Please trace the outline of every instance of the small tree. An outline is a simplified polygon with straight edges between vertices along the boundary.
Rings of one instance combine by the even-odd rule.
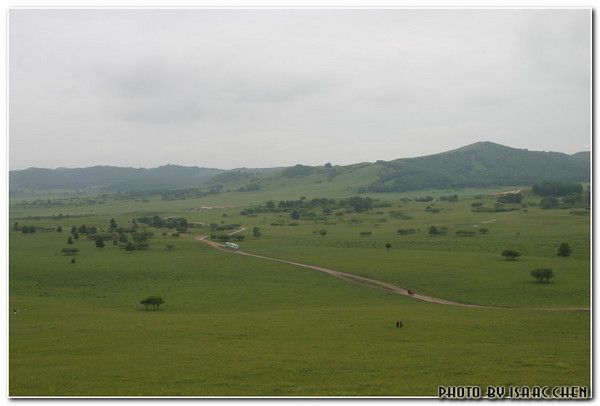
[[[128,241],[125,247],[126,252],[127,251],[134,251],[135,249],[135,245],[132,243],[134,242]]]
[[[557,255],[559,256],[566,257],[570,256],[572,252],[570,247],[566,242],[562,242],[558,249]]]
[[[536,278],[537,283],[541,283],[543,282],[548,283],[550,279],[554,277],[553,271],[551,269],[547,268],[542,268],[531,271],[531,276],[535,278]]]
[[[64,248],[60,251],[65,255],[69,256],[76,255],[79,251],[79,249],[78,248],[66,247],[68,248]]]
[[[155,296],[151,296],[141,301],[140,304],[144,305],[145,309],[145,310],[149,310],[149,307],[152,306],[152,309],[156,311],[159,310],[159,306],[165,302],[162,298]]]
[[[253,236],[259,238],[257,237],[261,237],[262,233],[260,232],[260,228],[258,227],[253,227]]]
[[[19,228],[19,223],[17,222],[15,222],[13,228],[15,231],[19,231],[20,227]]]
[[[73,237],[76,241],[77,240],[79,239],[79,235],[76,231],[73,235]]]
[[[151,304],[150,303],[149,298],[145,299],[139,302],[144,306],[144,307],[146,311],[148,311]]]
[[[72,226],[71,231],[70,231],[72,235],[73,235],[77,234],[77,230],[76,226]]]
[[[98,238],[95,240],[95,244],[97,248],[104,248],[105,246],[104,240],[102,238]]]
[[[290,215],[292,219],[298,220],[300,217],[300,213],[296,210],[294,210]]]
[[[111,218],[110,223],[110,230],[112,231],[116,230],[118,226],[114,218]]]
[[[73,238],[72,236],[69,236],[67,242],[68,244],[72,244],[74,243]]]
[[[59,225],[56,230],[58,232],[63,232],[63,228]]]
[[[521,255],[518,251],[514,250],[505,250],[501,252],[501,255],[505,257],[506,260],[514,261],[516,258],[521,256]]]
[[[73,264],[77,263],[76,262],[76,259],[77,258],[73,257],[70,262]]]
[[[389,242],[385,244],[386,251],[387,250],[389,250],[392,246]]]

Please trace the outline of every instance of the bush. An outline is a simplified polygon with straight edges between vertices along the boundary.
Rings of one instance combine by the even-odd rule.
[[[403,213],[403,212],[395,210],[391,210],[389,213],[389,216],[393,218],[398,219],[407,220],[412,219],[412,217]]]
[[[459,200],[457,194],[452,194],[454,195],[444,196],[440,196],[439,199],[441,201],[457,202]]]
[[[443,235],[447,233],[447,227],[445,226],[438,227],[436,226],[430,226],[429,230],[429,234],[432,235]]]
[[[476,235],[476,232],[471,230],[458,230],[454,233],[458,236],[461,237],[471,237]]]
[[[406,235],[413,234],[417,231],[413,228],[409,228],[405,229],[398,229],[397,232],[400,235]]]
[[[80,249],[72,247],[66,247],[68,248],[64,248],[60,251],[64,254],[63,255],[69,256],[76,255],[78,254],[79,250]]]
[[[522,202],[523,196],[519,193],[508,193],[503,195],[502,195],[497,198],[497,202],[500,203],[517,204]]]
[[[548,209],[557,208],[559,205],[559,200],[553,197],[546,197],[540,200],[540,207],[543,209]]]
[[[574,194],[578,194],[582,193],[583,189],[582,185],[578,183],[570,182],[545,182],[533,186],[533,192],[541,196],[566,196]]]
[[[557,253],[558,256],[566,257],[570,256],[572,252],[570,246],[565,242],[563,242],[559,247]]]

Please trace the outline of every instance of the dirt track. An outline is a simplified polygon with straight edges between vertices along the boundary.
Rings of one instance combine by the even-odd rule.
[[[488,309],[515,309],[545,311],[588,311],[591,309],[584,307],[567,307],[545,308],[520,308],[505,306],[492,306],[463,303],[415,293],[410,294],[407,289],[402,288],[382,281],[321,267],[275,258],[249,253],[239,250],[232,250],[216,242],[207,239],[209,236],[197,236],[196,239],[214,248],[227,253],[264,259],[269,261],[282,263],[306,268],[325,273],[344,281],[382,290],[409,297],[426,302],[447,305],[471,308]],[[231,235],[243,231],[245,227],[228,234]]]

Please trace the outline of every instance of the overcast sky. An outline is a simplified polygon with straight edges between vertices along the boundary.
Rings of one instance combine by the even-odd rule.
[[[10,168],[108,165],[153,167],[169,163],[221,168],[282,166],[296,164],[341,164],[424,155],[456,148],[470,143],[487,140],[514,147],[572,153],[590,148],[590,11],[581,10],[196,10],[11,10],[9,18]]]

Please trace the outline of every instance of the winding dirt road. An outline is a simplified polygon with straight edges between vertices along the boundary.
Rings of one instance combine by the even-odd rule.
[[[492,306],[463,303],[436,297],[424,295],[413,292],[412,294],[406,289],[381,281],[335,270],[327,268],[281,259],[254,254],[238,250],[233,250],[223,245],[208,239],[208,236],[196,236],[197,240],[221,251],[233,254],[252,257],[285,264],[302,267],[322,272],[344,281],[382,290],[405,296],[422,301],[432,303],[470,308],[489,309],[515,309],[545,311],[577,311],[582,312],[591,310],[585,307],[566,307],[544,308],[523,308],[504,306]],[[244,227],[228,234],[233,235],[246,229]]]

